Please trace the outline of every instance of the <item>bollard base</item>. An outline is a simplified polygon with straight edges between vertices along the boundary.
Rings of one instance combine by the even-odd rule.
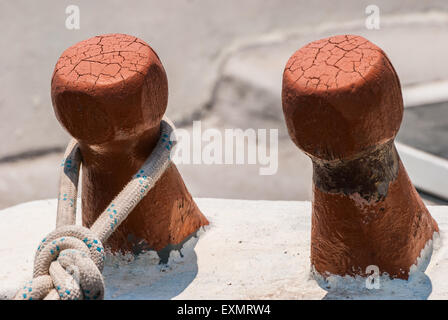
[[[445,238],[448,233],[448,206],[428,206],[429,210],[440,226],[440,239],[434,242],[434,250],[426,272],[415,270],[407,280],[380,278],[379,289],[364,287],[365,278],[344,277],[346,281],[341,281],[333,288],[322,287],[313,279],[310,258],[311,203],[295,201],[260,201],[213,199],[195,199],[200,210],[206,214],[210,221],[210,226],[202,229],[183,244],[181,248],[173,248],[168,254],[167,263],[162,263],[158,252],[150,251],[136,255],[108,254],[103,274],[106,282],[106,299],[448,299],[448,252]],[[0,233],[2,237],[0,244],[0,297],[4,299],[12,297],[19,286],[31,277],[34,253],[41,238],[54,229],[57,201],[53,199],[26,203],[0,211]]]

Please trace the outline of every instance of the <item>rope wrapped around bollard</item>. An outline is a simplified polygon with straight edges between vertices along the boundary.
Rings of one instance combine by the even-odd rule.
[[[105,255],[103,244],[125,219],[139,202],[149,191],[170,165],[170,153],[176,142],[170,139],[174,132],[175,128],[172,122],[165,117],[161,123],[161,132],[159,140],[154,150],[131,180],[102,213],[90,229],[75,224],[76,220],[76,209],[77,189],[81,156],[77,141],[72,139],[65,152],[60,181],[60,190],[58,204],[56,229],[44,238],[38,247],[34,262],[33,279],[25,284],[16,294],[14,300],[34,300],[45,299],[68,300],[94,300],[103,299],[105,290],[104,281],[101,273],[104,265]]]

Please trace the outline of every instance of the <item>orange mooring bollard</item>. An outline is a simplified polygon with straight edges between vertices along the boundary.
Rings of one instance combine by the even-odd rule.
[[[58,119],[70,134],[79,141],[82,158],[82,219],[85,226],[90,227],[112,200],[130,180],[150,154],[159,139],[160,131],[160,123],[167,107],[168,91],[167,78],[163,67],[156,53],[144,42],[138,38],[122,34],[100,35],[81,42],[64,51],[56,65],[52,80],[51,91],[54,110]],[[195,204],[184,183],[175,165],[171,164],[153,188],[112,235],[107,243],[113,251],[137,251],[147,248],[159,250],[171,244],[178,244],[208,222]]]
[[[282,97],[284,115],[290,136],[295,144],[309,156],[313,163],[313,188],[314,194],[312,214],[311,251],[311,264],[320,275],[366,275],[367,266],[376,265],[381,273],[387,273],[393,277],[407,279],[411,266],[415,264],[422,250],[438,228],[412,184],[398,155],[393,141],[398,131],[403,116],[403,102],[399,79],[389,59],[381,49],[360,36],[343,35],[312,42],[294,53],[284,69]]]

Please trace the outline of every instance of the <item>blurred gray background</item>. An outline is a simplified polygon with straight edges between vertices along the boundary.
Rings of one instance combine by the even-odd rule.
[[[446,61],[448,45],[448,0],[346,1],[253,0],[93,1],[38,1],[2,0],[0,6],[1,51],[0,100],[0,208],[30,200],[56,197],[60,159],[69,137],[62,129],[53,113],[50,97],[50,81],[55,63],[64,50],[79,41],[104,33],[126,33],[143,39],[158,53],[167,72],[170,92],[167,115],[179,126],[191,130],[192,120],[202,120],[202,128],[279,128],[279,171],[273,176],[259,176],[259,165],[179,165],[180,170],[193,196],[227,198],[281,200],[289,199],[302,200],[311,198],[311,163],[292,143],[286,133],[281,107],[280,91],[284,65],[293,52],[311,41],[337,34],[355,34],[362,35],[382,48],[389,56],[401,79],[407,106],[399,140],[442,157],[448,157],[445,139],[448,128],[448,105],[444,99],[444,92],[448,92],[448,65]],[[380,30],[367,30],[365,8],[372,3],[380,8]],[[78,5],[80,10],[80,30],[70,30],[65,27],[67,5]]]

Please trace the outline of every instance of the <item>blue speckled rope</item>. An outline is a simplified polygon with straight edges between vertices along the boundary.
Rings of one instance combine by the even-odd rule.
[[[152,187],[170,164],[170,153],[175,144],[170,138],[174,131],[174,125],[165,117],[161,123],[161,136],[156,147],[140,169],[89,229],[75,224],[76,220],[76,205],[78,180],[81,157],[77,142],[73,139],[67,147],[62,166],[60,181],[56,229],[43,239],[38,248],[34,262],[33,279],[25,284],[16,294],[14,299],[23,300],[54,299],[70,300],[91,299],[95,300],[104,298],[104,281],[101,273],[104,265],[105,253],[102,245]]]

